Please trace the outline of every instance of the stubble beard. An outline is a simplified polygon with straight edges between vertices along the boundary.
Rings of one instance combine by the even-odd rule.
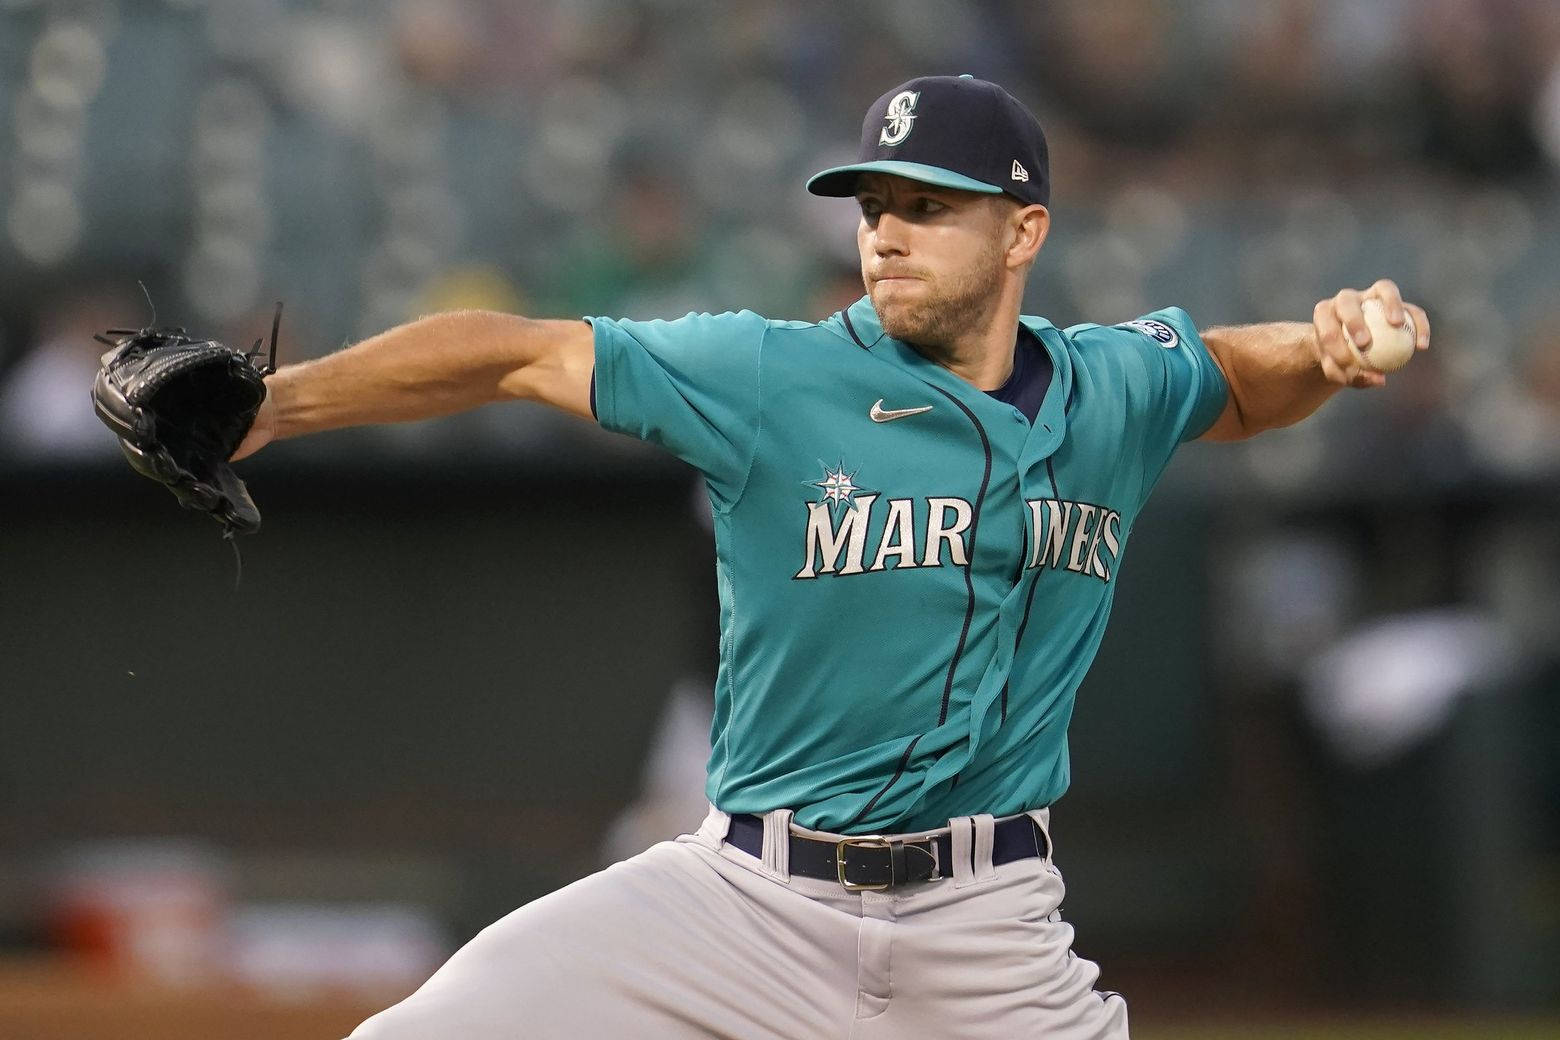
[[[957,276],[932,285],[934,290],[915,302],[880,301],[876,294],[873,303],[883,330],[893,338],[934,353],[942,353],[960,338],[988,321],[1000,295],[1003,268],[996,248],[981,261]]]

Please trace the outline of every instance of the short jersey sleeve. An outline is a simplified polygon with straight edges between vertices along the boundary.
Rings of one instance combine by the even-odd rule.
[[[593,404],[601,426],[661,446],[705,473],[718,503],[730,504],[739,496],[750,469],[758,428],[760,357],[768,320],[750,311],[717,315],[691,314],[675,320],[635,321],[593,317],[595,361]]]
[[[1173,306],[1115,326],[1081,325],[1066,330],[1083,353],[1108,356],[1121,381],[1129,427],[1138,429],[1143,455],[1145,492],[1157,480],[1179,443],[1200,437],[1214,424],[1226,405],[1229,390],[1221,369],[1210,354],[1189,314]]]

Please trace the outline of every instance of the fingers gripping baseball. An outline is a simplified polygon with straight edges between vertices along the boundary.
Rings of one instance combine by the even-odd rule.
[[[1404,301],[1396,282],[1382,278],[1366,290],[1344,289],[1331,298],[1318,302],[1313,313],[1316,359],[1326,379],[1338,385],[1365,388],[1385,385],[1385,374],[1371,363],[1380,359],[1366,357],[1372,348],[1373,337],[1382,335],[1381,319],[1394,329],[1410,324],[1414,333],[1413,350],[1427,350],[1429,343],[1429,321],[1422,308]],[[1380,306],[1374,335],[1371,328],[1372,319],[1366,312]]]

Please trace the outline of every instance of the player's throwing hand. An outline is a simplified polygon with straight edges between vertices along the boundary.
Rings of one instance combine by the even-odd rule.
[[[1313,350],[1327,380],[1336,384],[1361,388],[1384,386],[1386,381],[1384,375],[1370,368],[1361,354],[1372,342],[1362,305],[1371,298],[1380,302],[1389,325],[1400,326],[1409,318],[1416,332],[1415,350],[1428,350],[1430,333],[1428,317],[1423,308],[1403,300],[1398,285],[1390,279],[1379,279],[1367,290],[1344,289],[1332,297],[1318,302],[1314,309],[1313,319],[1315,334]]]

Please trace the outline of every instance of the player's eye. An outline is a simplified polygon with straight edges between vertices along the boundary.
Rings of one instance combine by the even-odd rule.
[[[881,213],[882,209],[881,202],[875,199],[869,198],[863,198],[858,200],[863,217],[874,218]]]
[[[938,200],[930,197],[922,196],[917,199],[914,208],[915,212],[922,214],[933,214],[941,211],[947,208],[945,204]]]

